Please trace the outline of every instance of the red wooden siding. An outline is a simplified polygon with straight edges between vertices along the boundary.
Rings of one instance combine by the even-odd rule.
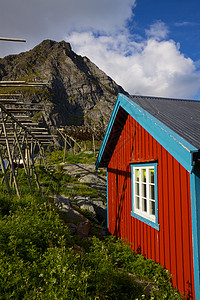
[[[108,166],[108,203],[109,231],[116,236],[126,239],[133,244],[133,249],[154,260],[160,263],[173,274],[173,284],[175,288],[189,296],[194,295],[193,261],[192,242],[191,208],[190,205],[190,179],[189,174],[160,144],[129,115],[124,120],[124,124],[121,124],[122,129],[121,134],[117,142]],[[159,231],[138,220],[131,216],[131,175],[130,162],[135,161],[140,162],[150,160],[158,160],[157,173],[158,221],[160,227]]]

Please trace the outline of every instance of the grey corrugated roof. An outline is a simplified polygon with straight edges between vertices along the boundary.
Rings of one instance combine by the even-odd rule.
[[[200,101],[194,100],[186,100],[166,98],[149,97],[143,96],[137,96],[133,95],[127,97],[129,98],[149,113],[179,135],[196,148],[200,149]]]

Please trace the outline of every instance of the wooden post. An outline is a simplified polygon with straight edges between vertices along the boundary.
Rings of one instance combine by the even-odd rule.
[[[26,149],[25,147],[26,154],[27,164],[29,172],[30,175],[31,172],[31,168],[32,164],[31,166],[30,155],[30,146],[28,138],[28,133],[26,133]]]
[[[17,136],[16,129],[16,124],[14,125],[13,123],[13,128],[14,134],[16,141],[20,154],[21,157],[23,162],[25,172],[28,178],[28,182],[31,189],[32,189],[32,187],[29,174],[27,168],[23,153],[22,154],[22,150]]]
[[[11,196],[11,191],[9,183],[7,176],[5,167],[1,151],[1,148],[0,151],[0,161],[1,167],[3,174],[7,189],[10,196]]]
[[[44,151],[39,142],[38,141],[39,150],[40,154],[43,159],[44,165],[46,170],[47,170],[47,166],[46,161],[44,156],[44,152],[43,154],[42,149]]]
[[[31,138],[30,151],[30,155],[32,158],[32,162],[33,160],[33,142]],[[31,177],[33,174],[33,169],[31,164],[30,175]],[[34,163],[34,162],[33,161],[33,163]]]
[[[20,194],[18,185],[16,176],[15,175],[14,165],[13,162],[11,154],[10,147],[7,134],[6,125],[5,125],[3,113],[1,107],[0,109],[2,120],[2,124],[5,137],[7,149],[9,159],[11,167],[12,174],[14,181],[15,186],[18,197],[20,198]]]
[[[93,143],[94,155],[95,157],[95,141],[94,134],[93,132],[92,137]]]
[[[31,168],[33,169],[35,177],[36,183],[39,190],[40,188],[40,187],[37,175],[34,164],[32,156],[30,152],[30,149],[29,152],[29,156],[31,164]]]
[[[65,162],[66,152],[66,140],[64,138],[64,149],[63,162]]]

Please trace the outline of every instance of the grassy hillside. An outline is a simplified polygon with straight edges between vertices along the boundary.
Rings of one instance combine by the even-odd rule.
[[[5,186],[1,185],[0,192],[0,299],[88,299],[181,299],[180,295],[173,289],[168,272],[159,265],[133,252],[126,243],[111,236],[101,239],[97,238],[92,231],[88,239],[81,239],[76,236],[71,236],[66,225],[59,217],[58,211],[49,195],[56,193],[69,194],[73,197],[75,193],[87,193],[87,184],[78,185],[77,190],[70,193],[67,188],[67,182],[78,183],[77,179],[56,169],[46,172],[43,167],[37,169],[42,187],[41,192],[35,189],[33,194],[30,193],[22,169],[20,175],[20,188],[22,196],[20,200],[15,196],[8,197]],[[50,161],[56,161],[53,157]],[[153,284],[154,288],[149,291]],[[79,163],[81,158],[78,155]]]

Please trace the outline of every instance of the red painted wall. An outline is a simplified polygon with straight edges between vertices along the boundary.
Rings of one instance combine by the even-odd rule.
[[[109,231],[118,237],[127,238],[128,242],[133,243],[132,249],[142,253],[146,257],[154,260],[160,263],[173,274],[173,285],[188,296],[192,294],[194,298],[193,254],[192,249],[192,233],[190,195],[190,178],[189,174],[160,144],[129,115],[128,115],[119,138],[116,145],[108,166],[108,213]],[[158,160],[157,173],[158,221],[160,227],[159,231],[138,220],[131,216],[131,183],[130,162],[133,161],[141,162],[147,160]]]

